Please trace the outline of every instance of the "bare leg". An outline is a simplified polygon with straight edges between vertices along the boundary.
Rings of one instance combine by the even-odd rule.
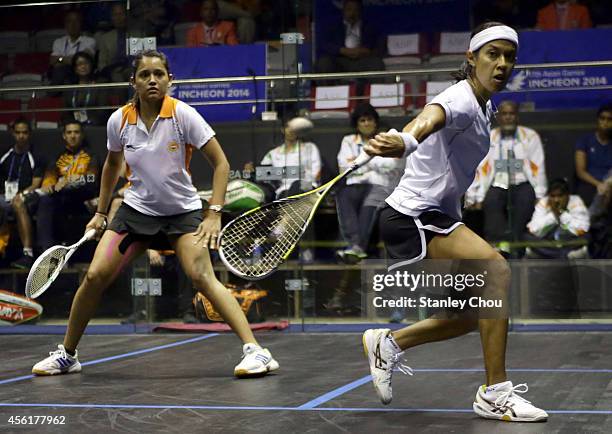
[[[438,341],[460,336],[478,327],[480,332],[484,358],[487,384],[495,384],[506,380],[505,362],[508,322],[508,318],[476,319],[463,317],[455,319],[440,319],[430,318],[416,323],[393,333],[393,337],[402,349],[430,342]],[[462,224],[447,236],[435,236],[428,246],[428,259],[474,259],[487,260],[495,269],[489,271],[489,275],[495,276],[495,282],[488,282],[492,290],[506,294],[508,289],[510,280],[509,267],[503,258],[487,243]]]
[[[27,209],[21,195],[16,195],[12,202],[13,208],[14,209],[17,222],[18,233],[21,241],[24,248],[33,248],[32,233],[32,226],[31,219],[27,211]]]
[[[217,279],[214,273],[208,250],[202,247],[200,242],[197,246],[193,244],[196,239],[192,234],[184,234],[173,242],[173,247],[184,271],[194,284],[196,288],[206,296],[232,329],[244,343],[257,343],[246,318],[236,299],[230,293]]]
[[[136,243],[131,245],[124,254],[120,253],[118,248],[121,241],[125,238],[125,234],[121,235],[107,229],[103,235],[97,247],[92,261],[84,279],[77,291],[72,304],[66,334],[64,338],[64,347],[71,352],[75,350],[81,338],[88,323],[97,309],[103,292],[115,279],[121,270],[131,262],[133,258],[144,251],[147,247]]]

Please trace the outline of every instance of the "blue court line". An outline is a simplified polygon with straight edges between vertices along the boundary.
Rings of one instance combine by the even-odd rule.
[[[612,369],[599,369],[577,368],[511,368],[505,370],[508,372],[529,372],[552,373],[612,373]],[[425,368],[423,369],[413,369],[414,372],[485,372],[484,368]]]
[[[372,376],[368,375],[350,383],[333,390],[305,403],[298,408],[303,409],[308,409],[313,408],[332,400],[370,381]],[[550,369],[540,368],[518,368],[514,369],[506,369],[507,372],[535,372],[544,373],[548,372],[553,373],[612,373],[612,369],[596,369],[564,368],[554,368]],[[479,373],[485,372],[484,368],[425,368],[421,369],[413,369],[414,373],[423,372],[456,372]]]
[[[172,343],[140,350],[103,358],[81,363],[82,366],[88,366],[129,357],[178,346],[203,340],[219,335],[217,332]],[[33,374],[11,378],[0,381],[0,385],[4,384],[11,383],[33,378],[35,377]]]
[[[332,407],[312,408],[273,406],[218,406],[196,405],[149,405],[127,404],[82,404],[26,403],[0,403],[0,407],[23,408],[80,408],[93,409],[97,408],[106,409],[110,408],[125,409],[174,409],[197,410],[262,411],[294,411],[298,412],[305,411],[348,412],[390,412],[423,413],[429,412],[438,413],[473,413],[473,409],[431,408],[388,408],[376,407],[372,408],[346,407]],[[550,414],[580,414],[603,415],[612,415],[612,410],[579,410],[545,410]]]
[[[298,408],[303,410],[307,409],[311,409],[318,406],[323,403],[327,402],[337,397],[358,387],[371,381],[371,376],[367,374],[366,376],[331,391],[312,400],[305,403]]]

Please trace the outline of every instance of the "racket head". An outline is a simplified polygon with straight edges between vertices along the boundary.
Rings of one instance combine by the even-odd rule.
[[[312,218],[318,204],[323,196],[318,194],[317,189],[310,192],[275,201],[249,211],[228,223],[222,230],[219,237],[219,254],[222,261],[232,273],[242,278],[250,280],[260,280],[273,273],[292,253]]]
[[[53,246],[48,249],[36,259],[29,272],[26,283],[25,292],[26,296],[30,298],[35,299],[48,289],[59,274],[70,256],[71,250],[64,246]]]

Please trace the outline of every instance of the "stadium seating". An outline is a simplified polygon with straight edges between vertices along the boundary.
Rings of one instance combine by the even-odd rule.
[[[30,45],[28,32],[14,31],[2,31],[0,34],[0,54],[17,53],[28,52]]]
[[[43,30],[39,31],[34,34],[34,47],[35,51],[40,52],[51,52],[52,50],[53,43],[56,39],[61,37],[65,35],[66,31],[63,29],[57,28],[59,29],[53,29]]]
[[[354,107],[355,101],[350,98],[355,96],[355,84],[349,85],[325,86],[313,86],[312,93],[314,100],[312,103],[311,119],[334,118],[348,118],[350,113]]]

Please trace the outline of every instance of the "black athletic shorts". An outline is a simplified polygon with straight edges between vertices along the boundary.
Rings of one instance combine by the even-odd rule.
[[[382,210],[379,218],[380,236],[385,245],[388,258],[393,262],[406,261],[405,264],[413,263],[425,258],[427,251],[427,246],[433,237],[437,235],[447,235],[463,223],[439,211],[425,211],[417,217],[409,216],[399,212],[387,204]]]
[[[168,240],[168,236],[176,236],[195,232],[203,219],[202,210],[195,210],[180,214],[169,216],[149,216],[138,211],[123,202],[109,225],[108,229],[118,233],[128,233],[134,237],[134,240],[150,242],[149,248],[160,250],[171,250],[171,246]]]

